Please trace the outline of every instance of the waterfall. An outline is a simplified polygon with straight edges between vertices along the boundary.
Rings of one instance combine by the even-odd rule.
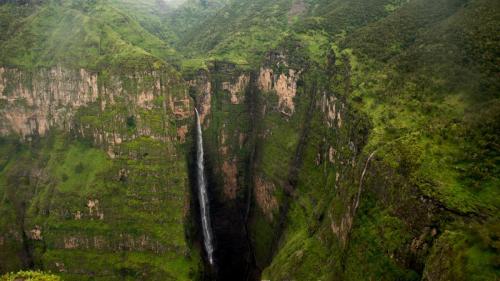
[[[195,107],[197,127],[197,139],[196,143],[197,149],[197,174],[198,196],[200,206],[201,218],[203,233],[204,244],[210,264],[213,265],[214,261],[213,258],[213,254],[214,250],[212,232],[210,220],[209,202],[208,198],[206,181],[205,178],[204,165],[204,161],[203,140],[199,114]]]
[[[354,212],[356,212],[356,211],[359,206],[360,196],[361,196],[363,180],[365,176],[369,163],[377,151],[378,150],[374,150],[369,156],[366,162],[363,170],[362,173],[360,181],[357,195],[354,208]]]

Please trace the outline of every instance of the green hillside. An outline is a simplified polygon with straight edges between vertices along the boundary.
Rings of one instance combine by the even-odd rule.
[[[25,269],[51,270],[66,280],[417,280],[425,281],[500,279],[499,241],[500,226],[500,4],[494,0],[193,0],[180,1],[144,0],[49,0],[41,1],[0,1],[0,122],[0,195],[0,243],[0,273]],[[205,167],[215,242],[215,267],[208,264],[203,242],[197,192],[194,107],[202,117]],[[103,219],[93,213],[96,197],[102,205]],[[56,66],[69,75],[52,76]],[[83,209],[86,213],[82,220],[74,218]],[[43,228],[43,239],[32,234]]]
[[[147,67],[160,67],[166,60],[176,58],[176,52],[165,43],[157,37],[150,34],[136,21],[131,16],[116,8],[107,1],[47,1],[48,3],[39,5],[33,4],[19,6],[15,4],[5,4],[1,6],[2,22],[1,42],[3,50],[0,59],[4,66],[17,66],[25,68],[50,67],[59,64],[77,68],[81,67],[96,70],[125,66],[140,69]]]

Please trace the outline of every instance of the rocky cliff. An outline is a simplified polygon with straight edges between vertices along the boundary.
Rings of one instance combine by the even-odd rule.
[[[49,270],[69,280],[498,280],[498,123],[499,118],[498,83],[498,4],[489,0],[406,1],[322,0],[188,1],[175,9],[166,9],[160,1],[108,1],[84,2],[66,0],[27,4],[1,3],[0,18],[4,18],[0,40],[0,146],[0,272],[29,268]],[[215,249],[215,267],[208,265],[203,249],[194,173],[193,109],[200,111]]]
[[[125,276],[146,276],[143,278],[170,278],[176,280],[189,280],[197,274],[198,256],[192,254],[186,240],[185,223],[189,215],[188,174],[184,144],[191,125],[192,107],[186,87],[176,73],[165,70],[105,76],[84,70],[74,70],[57,67],[32,72],[2,68],[0,79],[2,108],[0,115],[2,135],[7,136],[2,143],[2,192],[4,199],[1,210],[4,218],[2,222],[2,271],[12,270],[21,266],[35,266],[63,274],[67,279],[92,278],[111,280]]]

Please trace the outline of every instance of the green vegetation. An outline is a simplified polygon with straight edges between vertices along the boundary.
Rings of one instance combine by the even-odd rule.
[[[29,148],[21,144],[18,150],[7,154],[8,160],[0,174],[3,198],[2,208],[3,222],[8,223],[9,216],[24,217],[25,221],[23,227],[27,233],[36,228],[41,228],[41,240],[23,241],[33,247],[30,255],[36,264],[44,264],[47,269],[59,272],[65,280],[82,280],[79,272],[86,271],[100,272],[99,280],[114,280],[119,276],[130,278],[141,275],[154,279],[171,280],[190,280],[195,273],[193,258],[183,255],[187,250],[183,225],[178,223],[183,220],[183,200],[177,200],[185,196],[186,172],[182,159],[172,160],[167,157],[164,145],[147,138],[125,143],[122,148],[126,155],[133,154],[144,155],[137,159],[129,158],[110,160],[104,152],[79,142],[68,141],[64,135],[57,134]],[[15,257],[20,248],[14,247],[11,251],[3,250],[5,254]],[[6,224],[4,229],[17,233],[17,226]],[[6,143],[1,147],[10,145]]]
[[[3,49],[0,61],[4,66],[15,66],[30,69],[41,67],[50,67],[56,65],[63,65],[75,68],[82,67],[93,70],[124,68],[135,69],[145,69],[158,68],[164,64],[163,60],[176,57],[175,51],[158,38],[150,34],[128,15],[117,9],[105,1],[84,2],[78,1],[64,1],[60,4],[56,1],[48,1],[46,5],[20,6],[13,4],[5,4],[0,7],[0,13],[11,20],[5,21],[5,26],[2,30],[0,38]]]
[[[2,276],[0,278],[1,281],[14,281],[18,280],[35,281],[59,281],[62,279],[61,278],[55,275],[49,274],[43,272],[35,271],[19,271],[21,272],[13,273],[9,273]]]
[[[59,65],[72,69],[84,68],[98,73],[99,88],[121,87],[104,111],[99,101],[77,110],[71,133],[54,131],[44,138],[21,142],[11,136],[0,139],[0,228],[5,235],[0,234],[0,273],[33,266],[58,272],[67,280],[189,280],[201,278],[200,249],[190,244],[195,232],[189,213],[188,158],[191,143],[178,144],[177,129],[193,120],[179,119],[174,110],[188,91],[187,83],[210,82],[211,95],[204,135],[214,199],[247,219],[248,236],[262,280],[495,280],[499,278],[500,132],[500,38],[500,9],[496,0],[371,0],[189,0],[177,7],[160,1],[98,0],[94,1],[54,0],[21,5],[11,2],[0,5],[0,66],[23,69],[29,73]],[[260,92],[257,78],[262,67],[271,68],[276,78],[292,69],[299,72],[293,114],[281,111],[276,91]],[[236,197],[229,199],[225,193],[225,163],[236,164]],[[134,105],[132,98],[155,86],[156,79],[161,82],[150,108]],[[251,79],[235,103],[223,83],[235,83],[242,74]],[[95,142],[106,133],[121,137],[117,143]],[[258,199],[252,191],[261,183],[271,190]],[[17,84],[6,82],[2,95],[10,96]],[[18,108],[30,108],[26,98],[15,101]],[[0,99],[0,116],[9,110],[8,103]],[[43,240],[28,237],[40,226]],[[200,93],[192,87],[189,93],[200,102]],[[29,74],[19,82],[30,86]],[[262,208],[262,197],[272,208]]]
[[[422,268],[447,268],[443,265],[432,267],[431,262],[406,250],[419,231],[412,218],[399,209],[417,205],[409,202],[407,196],[425,196],[452,212],[468,217],[485,217],[498,222],[498,139],[493,133],[498,125],[498,82],[491,80],[491,74],[498,70],[490,61],[499,44],[492,42],[494,16],[499,10],[490,6],[489,12],[481,16],[481,21],[472,22],[482,8],[492,5],[493,1],[477,1],[464,8],[458,3],[428,3],[423,0],[403,5],[391,6],[391,14],[384,13],[368,18],[374,22],[356,30],[357,22],[351,22],[341,29],[342,24],[337,17],[318,19],[327,8],[318,9],[307,28],[298,26],[308,32],[297,34],[301,40],[318,43],[304,45],[318,64],[324,63],[326,52],[314,54],[329,47],[318,38],[312,39],[310,29],[318,26],[330,33],[338,70],[347,76],[332,79],[332,92],[341,93],[348,103],[354,118],[346,118],[350,130],[364,131],[357,122],[365,113],[372,126],[367,144],[356,166],[364,166],[367,155],[377,149],[374,166],[380,169],[393,169],[398,175],[386,174],[384,183],[365,183],[366,191],[346,248],[333,240],[330,233],[333,223],[345,223],[342,218],[355,196],[360,171],[353,173],[339,167],[324,168],[314,163],[323,152],[317,148],[324,146],[325,137],[316,138],[315,123],[311,121],[312,133],[309,137],[310,157],[304,159],[299,180],[288,215],[287,226],[278,251],[270,266],[264,272],[264,278],[278,280],[323,278],[328,280],[339,274],[346,280],[420,280]],[[490,280],[499,275],[496,263],[491,256],[496,249],[492,241],[482,246],[462,223],[456,225],[443,223],[441,217],[432,219],[431,225],[437,223],[442,231],[454,231],[467,239],[458,252],[439,252],[440,257],[469,256],[460,266],[454,267],[453,280],[463,280],[476,276],[479,280]],[[494,233],[488,224],[476,223],[475,227],[486,233]],[[413,270],[406,268],[408,260],[416,260],[417,265]],[[340,150],[338,139],[346,139],[338,135],[330,143],[336,143],[335,152]],[[266,172],[277,165],[263,162]],[[340,182],[333,185],[336,171],[340,176]],[[347,78],[351,84],[347,92],[343,85]],[[438,272],[436,276],[425,278],[445,280]],[[278,157],[291,159],[294,155],[289,153]],[[354,134],[352,140],[363,138],[363,134]],[[313,247],[320,240],[319,254]],[[481,270],[477,266],[477,261],[483,259]],[[338,22],[334,25],[329,25],[330,18]],[[338,191],[339,186],[351,191]],[[324,257],[320,264],[315,257]],[[278,140],[285,140],[287,136],[279,136]],[[425,250],[419,254],[424,256],[429,253]],[[318,129],[324,128],[325,124],[318,124]],[[349,153],[344,150],[340,154],[345,156]],[[376,5],[364,1],[363,5]],[[481,164],[472,159],[481,159]],[[453,218],[461,221],[460,215]],[[300,95],[295,100],[300,103]],[[363,11],[376,9],[358,9]]]

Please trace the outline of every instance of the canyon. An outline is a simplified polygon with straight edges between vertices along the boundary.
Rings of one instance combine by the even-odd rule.
[[[491,0],[334,1],[312,0],[241,1],[219,0],[182,2],[101,0],[97,1],[0,1],[0,240],[0,274],[25,269],[48,271],[66,280],[495,280],[499,276],[498,265],[498,126],[499,122],[498,81],[498,5]]]

